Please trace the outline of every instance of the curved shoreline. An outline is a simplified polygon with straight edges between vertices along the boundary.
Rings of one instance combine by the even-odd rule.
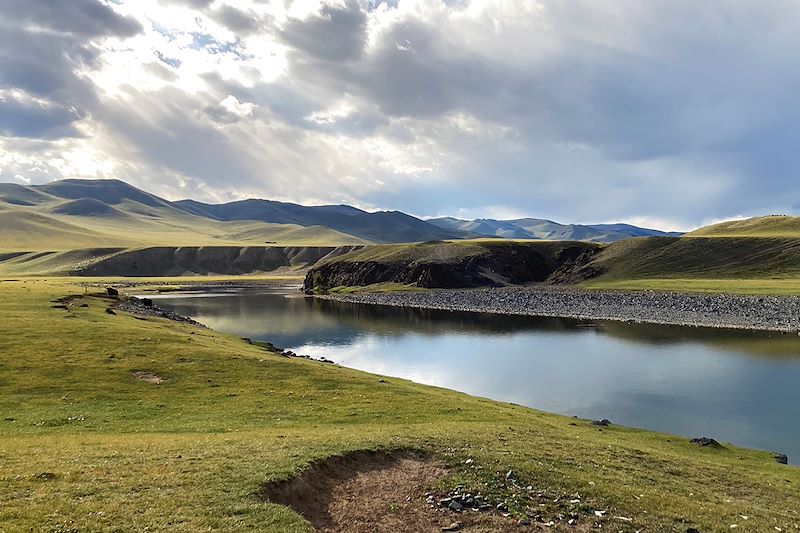
[[[594,320],[601,320],[683,326],[770,331],[800,334],[800,296],[754,296],[723,294],[684,293],[656,291],[602,291],[550,285],[537,286],[470,289],[455,289],[372,293],[368,292],[342,295],[324,295],[315,297],[344,302],[439,310]]]

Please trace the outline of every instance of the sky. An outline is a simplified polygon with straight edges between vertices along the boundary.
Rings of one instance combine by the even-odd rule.
[[[366,209],[398,209],[415,215],[508,218],[532,216],[567,222],[628,222],[666,229],[689,229],[714,221],[763,214],[800,213],[800,1],[783,0],[375,0],[0,0],[0,181],[37,184],[64,178],[117,178],[167,198],[219,202],[256,197],[310,204],[345,203]]]

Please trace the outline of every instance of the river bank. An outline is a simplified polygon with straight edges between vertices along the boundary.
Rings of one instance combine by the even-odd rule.
[[[338,301],[402,307],[503,314],[649,323],[701,327],[765,330],[789,333],[800,332],[800,296],[758,296],[647,291],[604,291],[546,285],[521,287],[437,290],[323,295],[317,297]]]
[[[768,452],[745,449],[720,441],[721,447],[699,445],[684,437],[560,416],[334,365],[271,354],[237,336],[155,317],[144,320],[123,312],[108,314],[109,299],[92,294],[68,280],[0,282],[0,353],[7,355],[0,366],[3,470],[0,474],[0,531],[121,529],[309,532],[313,527],[301,510],[265,503],[276,483],[292,479],[319,481],[321,505],[359,489],[334,477],[354,454],[379,451],[418,450],[450,469],[437,483],[443,498],[456,499],[451,491],[465,489],[508,508],[508,523],[516,530],[580,531],[599,527],[616,530],[728,532],[733,524],[750,531],[791,530],[797,522],[796,488],[800,480],[797,469],[778,464]],[[399,530],[390,520],[430,511],[432,530],[478,518],[485,514],[428,509],[426,492],[433,491],[425,476],[410,493],[391,473],[428,471],[408,469],[407,456],[390,455],[397,463],[375,459],[373,470],[392,483],[368,483],[370,502],[367,530]]]

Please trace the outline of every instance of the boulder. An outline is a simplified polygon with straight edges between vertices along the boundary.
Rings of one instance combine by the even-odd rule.
[[[788,465],[788,459],[787,455],[781,453],[775,452],[773,452],[772,456],[779,464]]]
[[[704,437],[700,437],[698,438],[693,438],[690,442],[697,445],[704,447],[708,447],[721,448],[723,447],[719,442],[712,438]]]

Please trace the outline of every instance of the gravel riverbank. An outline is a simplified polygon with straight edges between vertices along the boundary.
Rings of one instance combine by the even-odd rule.
[[[800,296],[757,296],[646,291],[590,291],[571,287],[541,286],[419,291],[411,292],[360,293],[344,295],[330,295],[320,297],[338,301],[418,308],[520,315],[541,316],[654,323],[690,326],[800,332]]]

